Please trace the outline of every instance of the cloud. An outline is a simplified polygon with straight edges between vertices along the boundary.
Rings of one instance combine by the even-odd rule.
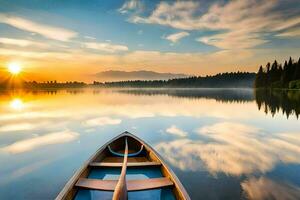
[[[2,151],[7,152],[12,154],[16,154],[34,150],[34,149],[48,145],[56,144],[65,143],[72,141],[78,138],[79,134],[78,133],[67,130],[66,131],[50,133],[46,135],[36,137],[19,141],[9,145],[2,148],[1,149]]]
[[[296,186],[290,184],[284,183],[279,183],[272,180],[264,177],[256,178],[253,177],[241,183],[241,185],[246,195],[249,199],[258,200],[271,199],[278,200],[287,199],[292,200],[296,200],[300,198],[300,188]]]
[[[17,124],[13,124],[5,125],[0,127],[0,132],[5,132],[20,131],[32,130],[33,129],[37,127],[33,124],[29,123],[15,123]]]
[[[143,33],[143,30],[139,30],[137,33],[140,35],[144,34]]]
[[[96,39],[95,37],[88,36],[84,36],[85,39],[93,40],[97,40]]]
[[[172,4],[166,3],[168,2],[163,2],[159,3],[155,10],[152,13],[149,17],[142,17],[135,15],[129,20],[135,23],[141,23],[158,24],[163,25],[170,26],[174,28],[188,30],[193,30],[193,24],[192,24],[194,20],[192,20],[191,21],[193,12],[197,9],[199,3],[190,1],[185,2],[181,1],[177,1]]]
[[[113,53],[121,51],[128,51],[128,47],[123,45],[117,45],[109,43],[102,43],[90,42],[86,42],[88,43],[83,43],[83,44],[86,48],[93,49],[106,52]]]
[[[108,117],[98,117],[100,118],[96,118],[90,119],[86,121],[85,121],[84,125],[90,127],[99,126],[112,125],[116,125],[121,123],[123,121],[120,119],[116,119]]]
[[[4,14],[0,14],[0,23],[8,24],[9,25],[22,30],[39,34],[47,38],[62,41],[67,41],[77,36],[77,33],[71,30],[69,30],[64,28],[56,27],[44,24],[39,23],[23,18]]]
[[[48,45],[44,43],[32,41],[30,40],[19,39],[9,38],[0,38],[0,43],[8,45],[13,45],[23,47],[33,46],[40,47],[45,48],[43,47],[48,47]]]
[[[65,60],[74,58],[74,53],[73,56],[71,52],[64,52],[46,51],[36,51],[24,50],[5,48],[0,48],[0,55],[5,56],[20,57],[36,59],[47,59],[49,60],[54,58],[55,59],[63,59]]]
[[[131,11],[140,12],[144,9],[144,7],[141,1],[139,0],[129,0],[127,1],[126,1],[118,11],[123,14],[127,13]]]
[[[201,37],[196,39],[196,41],[204,43],[210,45],[215,46],[222,49],[242,49],[254,47],[261,44],[268,42],[269,41],[265,39],[261,39],[259,34],[256,34],[248,32],[248,30],[243,30],[241,31],[234,31],[227,33],[214,35],[212,36]]]
[[[276,35],[278,37],[288,37],[286,38],[300,37],[300,29],[298,28],[299,29],[294,29],[285,31]]]
[[[286,133],[266,134],[257,128],[245,124],[228,122],[218,123],[198,129],[197,132],[201,139],[196,140],[184,139],[180,139],[169,142],[162,142],[155,146],[161,154],[165,155],[169,162],[183,170],[192,170],[196,171],[204,168],[213,174],[220,172],[232,175],[237,175],[257,173],[265,173],[271,171],[279,162],[299,164],[300,160],[299,156],[300,150],[300,133]],[[172,159],[166,155],[175,155],[176,159]]]
[[[197,30],[201,31],[206,30],[212,30],[220,32],[213,35],[197,38],[197,41],[223,49],[238,49],[251,48],[269,41],[265,37],[266,33],[271,33],[289,28],[299,24],[299,17],[295,17],[291,15],[286,15],[287,11],[286,10],[278,11],[274,11],[276,7],[280,7],[277,0],[263,0],[259,1],[255,0],[251,1],[245,0],[239,0],[235,1],[221,2],[213,3],[205,12],[198,1],[177,1],[172,3],[160,2],[150,15],[145,17],[137,14],[132,15],[129,20],[134,23],[139,23],[158,24],[184,30]]]
[[[183,137],[187,136],[187,132],[184,131],[178,128],[174,125],[172,125],[172,126],[166,129],[166,133],[167,133],[178,136]]]
[[[294,16],[296,17],[292,17],[288,19],[286,19],[283,21],[277,21],[275,22],[275,26],[272,28],[275,30],[280,31],[295,27],[296,26],[300,24],[300,16]]]
[[[181,39],[190,35],[189,34],[188,32],[180,32],[178,33],[172,34],[165,37],[165,39],[166,39],[174,43],[175,43]]]

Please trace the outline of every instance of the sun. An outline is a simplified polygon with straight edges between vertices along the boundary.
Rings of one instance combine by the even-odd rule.
[[[12,62],[8,64],[8,70],[11,74],[16,75],[20,73],[22,69],[22,68],[20,64],[15,62]]]

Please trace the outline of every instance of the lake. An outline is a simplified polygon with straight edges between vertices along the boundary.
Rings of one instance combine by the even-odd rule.
[[[254,91],[250,89],[67,89],[63,90],[31,91],[0,91],[0,199],[53,199],[76,170],[102,145],[115,136],[126,130],[138,136],[156,149],[174,171],[185,187],[192,199],[205,199],[209,200],[228,199],[300,199],[300,122],[298,118],[300,111],[300,91]]]

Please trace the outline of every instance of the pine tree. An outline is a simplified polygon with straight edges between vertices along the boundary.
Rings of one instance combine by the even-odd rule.
[[[279,80],[278,75],[278,64],[276,60],[275,60],[273,64],[272,65],[270,72],[270,79],[271,83],[275,82]]]
[[[283,69],[283,72],[281,76],[281,80],[283,87],[286,87],[288,85],[286,84],[288,81],[287,82],[288,78],[287,74],[288,66],[287,61],[285,61]]]
[[[299,59],[297,63],[295,63],[295,69],[296,67],[294,74],[294,78],[292,79],[296,80],[300,80],[300,56]]]
[[[259,70],[256,76],[255,82],[255,86],[256,88],[263,87],[264,87],[264,75],[263,68],[264,67],[260,66]]]
[[[270,63],[267,63],[266,68],[267,69],[266,72],[266,77],[265,82],[267,87],[269,87],[271,82],[270,77]]]

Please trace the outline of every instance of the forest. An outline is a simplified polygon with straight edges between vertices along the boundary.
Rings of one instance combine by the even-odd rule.
[[[271,64],[269,63],[263,68],[261,65],[258,72],[256,75],[255,81],[255,85],[253,85],[257,88],[281,88],[296,89],[300,89],[300,57],[298,61],[295,61],[290,57],[288,61],[285,61],[283,65],[278,63],[276,60]]]
[[[184,78],[180,78],[165,80],[150,80],[146,81],[138,80],[130,81],[108,82],[103,83],[101,82],[94,81],[93,86],[108,87],[124,87],[147,88],[156,88],[160,87],[171,88],[237,88],[235,87],[242,88],[253,88],[253,83],[255,79],[255,73],[245,72],[231,72],[229,73],[221,73],[216,75],[210,76],[200,77],[202,76],[196,76]]]

